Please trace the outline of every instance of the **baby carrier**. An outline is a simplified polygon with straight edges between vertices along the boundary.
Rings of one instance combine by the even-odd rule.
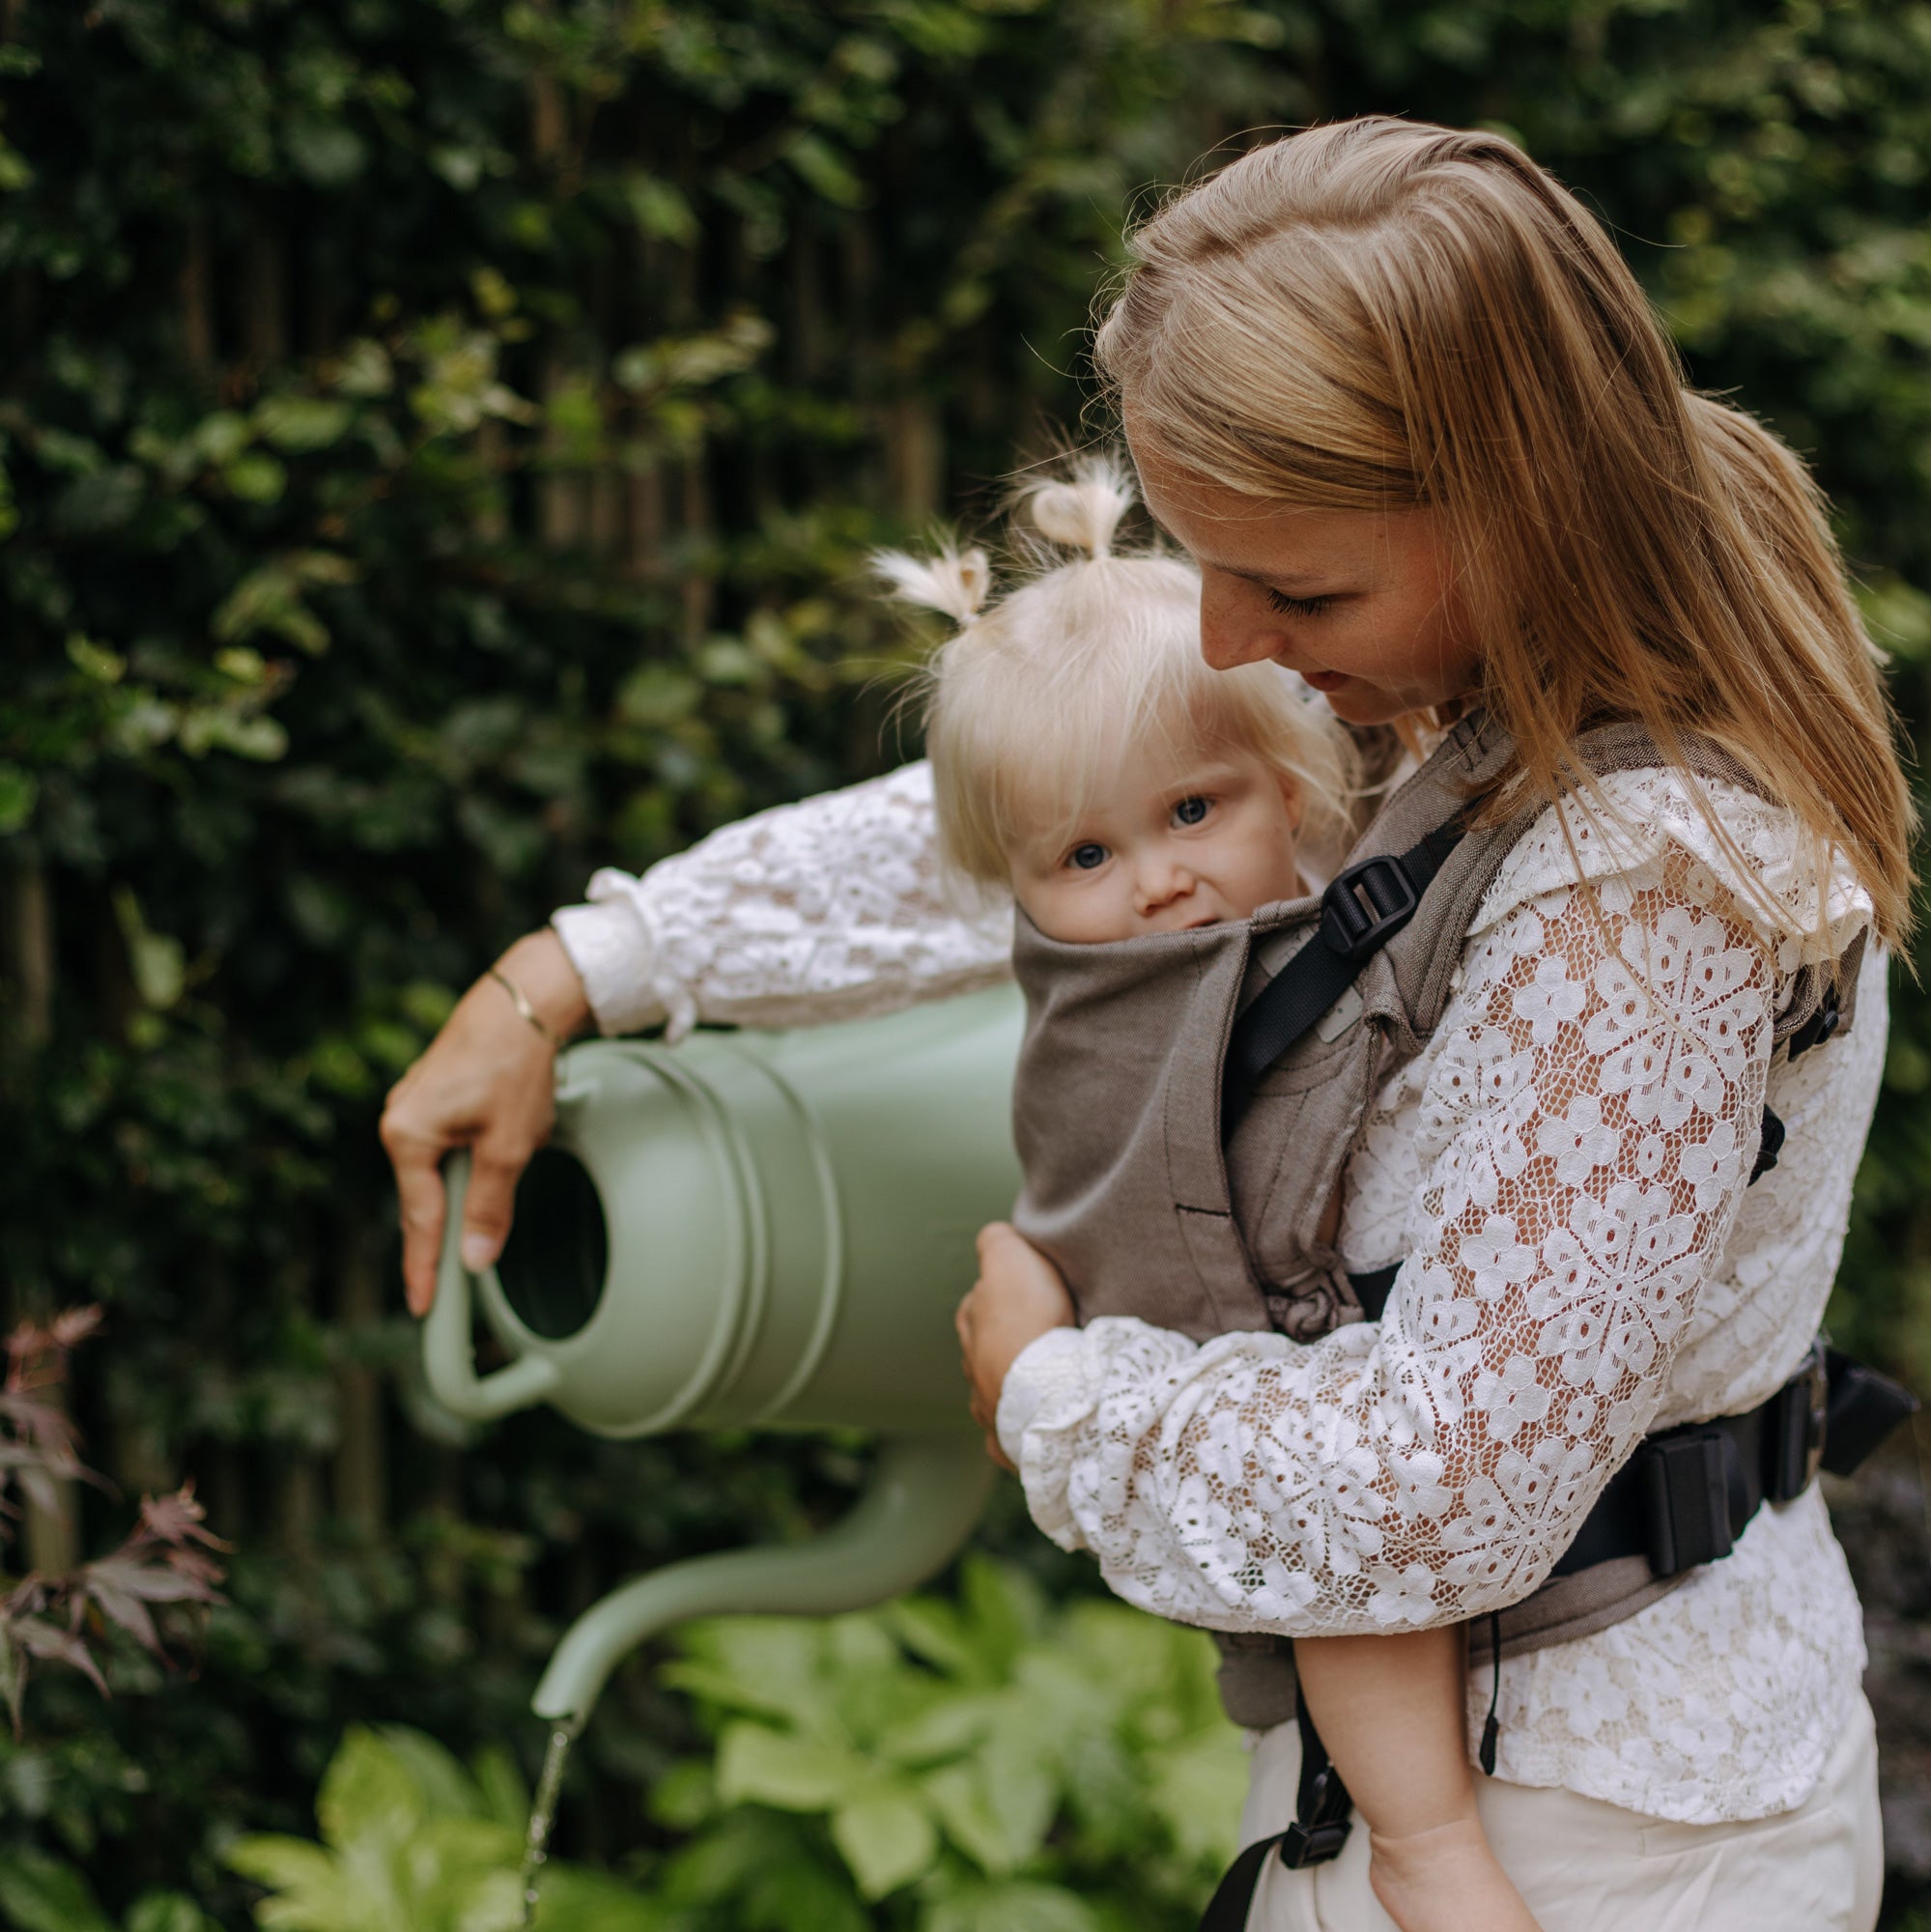
[[[1535,799],[1496,826],[1467,830],[1466,818],[1512,760],[1509,736],[1478,713],[1456,725],[1421,769],[1385,802],[1323,894],[1264,908],[1251,920],[1096,946],[1055,943],[1021,916],[1013,959],[1029,1013],[1014,1089],[1014,1130],[1026,1177],[1014,1222],[1062,1269],[1082,1320],[1128,1314],[1194,1337],[1270,1329],[1308,1342],[1348,1321],[1378,1319],[1399,1266],[1350,1276],[1321,1221],[1378,1088],[1427,1042],[1443,1013],[1470,923],[1504,858],[1544,809]],[[1471,1654],[1483,1662],[1586,1635],[1632,1615],[1675,1588],[1695,1566],[1722,1557],[1761,1504],[1794,1499],[1821,1467],[1848,1473],[1917,1403],[1898,1386],[1819,1345],[1788,1384],[1757,1409],[1651,1435],[1614,1475],[1548,1581],[1527,1600],[1471,1626]],[[1246,1850],[1221,1889],[1203,1927],[1237,1927],[1269,1852],[1297,1866],[1334,1858],[1347,1834],[1349,1800],[1297,1702],[1291,1643],[1268,1635],[1220,1635],[1222,1697],[1235,1722],[1261,1728],[1299,1717],[1304,1746],[1298,1816],[1287,1833]],[[1801,968],[1774,1026],[1774,1052],[1795,1059],[1852,1023],[1862,932],[1831,970]],[[1615,723],[1581,737],[1579,758],[1598,777],[1664,762],[1646,731]],[[1716,746],[1686,736],[1681,757],[1697,776],[1754,786],[1749,775]],[[1775,1164],[1784,1129],[1767,1107],[1752,1182]],[[1493,1769],[1493,1705],[1482,1758]],[[1577,842],[1604,835],[1584,823]]]

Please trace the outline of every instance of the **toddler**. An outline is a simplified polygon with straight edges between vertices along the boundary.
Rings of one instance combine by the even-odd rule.
[[[1186,563],[1159,554],[1115,555],[1112,538],[1132,498],[1122,476],[1103,462],[1033,491],[1027,504],[1040,537],[1078,554],[987,607],[988,566],[979,551],[923,561],[888,554],[878,565],[899,596],[948,614],[960,628],[931,661],[925,710],[942,855],[951,872],[980,885],[1009,886],[1024,919],[1061,945],[1100,945],[1247,919],[1259,908],[1304,894],[1295,853],[1302,838],[1342,848],[1354,766],[1347,734],[1282,669],[1268,663],[1213,671],[1199,650],[1198,578]],[[1370,1829],[1376,1893],[1405,1932],[1535,1932],[1535,1922],[1481,1833],[1463,1726],[1466,1635],[1454,1626],[1423,1632],[1297,1640],[1296,1661],[1305,1706]]]

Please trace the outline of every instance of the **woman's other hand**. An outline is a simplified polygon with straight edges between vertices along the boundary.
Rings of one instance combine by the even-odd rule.
[[[972,1388],[971,1413],[985,1433],[989,1455],[1004,1467],[1012,1466],[1000,1446],[995,1420],[1004,1382],[1011,1364],[1029,1344],[1056,1327],[1074,1325],[1074,1308],[1058,1269],[1007,1222],[987,1224],[977,1236],[980,1277],[958,1307],[955,1323],[963,1353],[965,1375]]]
[[[471,1149],[471,1176],[465,1204],[462,1253],[466,1267],[482,1268],[497,1260],[510,1230],[515,1187],[533,1151],[547,1141],[553,1125],[555,1043],[581,1031],[590,1014],[582,983],[555,933],[547,928],[516,942],[496,968],[521,988],[553,1038],[548,1038],[520,1012],[508,989],[488,975],[471,985],[429,1047],[389,1093],[379,1133],[395,1171],[404,1237],[403,1266],[409,1309],[417,1317],[427,1314],[434,1295],[446,1209],[440,1163],[452,1148]]]

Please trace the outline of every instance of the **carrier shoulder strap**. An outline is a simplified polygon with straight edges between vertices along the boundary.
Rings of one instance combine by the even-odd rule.
[[[1373,856],[1343,868],[1322,894],[1320,922],[1315,933],[1238,1016],[1231,1037],[1223,1078],[1223,1115],[1230,1121],[1238,1115],[1260,1075],[1301,1038],[1349,988],[1366,961],[1413,918],[1430,884],[1463,835],[1460,813],[1431,830],[1404,853]]]
[[[1318,928],[1239,1014],[1232,1031],[1223,1074],[1223,1127],[1237,1122],[1260,1076],[1316,1026],[1369,962],[1420,914],[1427,892],[1465,835],[1475,800],[1451,790],[1458,765],[1471,780],[1489,779],[1507,757],[1507,739],[1479,715],[1458,726],[1369,828],[1355,848],[1372,847],[1379,831],[1406,816],[1411,834],[1415,808],[1434,799],[1434,818],[1404,851],[1374,852],[1345,867],[1323,891]],[[1796,1057],[1832,1037],[1854,1013],[1856,981],[1867,935],[1860,929],[1837,961],[1801,968],[1775,1022],[1775,1039]],[[1458,904],[1428,907],[1435,925],[1453,924],[1459,908],[1480,898],[1507,852],[1545,808],[1539,799],[1483,837],[1491,849],[1449,895]],[[1597,777],[1656,762],[1660,750],[1642,727],[1618,723],[1589,732],[1582,741],[1585,764]],[[1749,775],[1722,749],[1692,736],[1683,740],[1680,752],[1692,774],[1751,785]],[[1783,1139],[1782,1122],[1767,1108],[1761,1152],[1751,1180],[1775,1166]],[[1445,929],[1434,934],[1437,949],[1450,939]]]

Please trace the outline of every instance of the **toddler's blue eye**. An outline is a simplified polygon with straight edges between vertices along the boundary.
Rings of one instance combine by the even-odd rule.
[[[1107,856],[1107,848],[1096,842],[1087,842],[1076,847],[1069,856],[1069,863],[1078,869],[1094,869],[1103,864]]]
[[[1183,799],[1174,809],[1174,817],[1177,823],[1187,826],[1197,825],[1205,819],[1209,810],[1209,801],[1203,797],[1196,796]]]

